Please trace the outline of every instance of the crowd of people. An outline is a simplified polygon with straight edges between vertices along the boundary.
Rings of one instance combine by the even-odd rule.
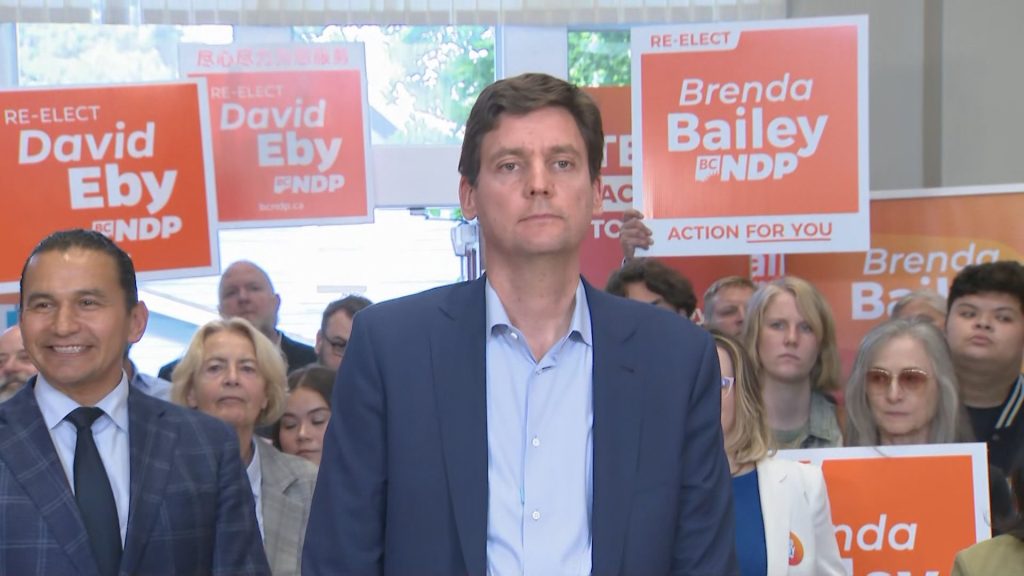
[[[20,279],[20,322],[0,335],[0,574],[579,574],[844,575],[821,469],[775,456],[778,449],[981,441],[988,445],[994,538],[957,556],[954,574],[1008,574],[1024,565],[1024,521],[1020,514],[1024,452],[1024,265],[1007,261],[967,266],[952,281],[947,302],[935,292],[910,292],[864,337],[848,378],[841,371],[833,311],[814,285],[790,275],[759,285],[736,275],[715,280],[703,293],[703,328],[687,320],[698,308],[693,284],[657,259],[635,257],[652,238],[638,213],[629,213],[621,239],[626,259],[602,292],[580,279],[579,246],[602,201],[599,174],[604,146],[600,116],[591,98],[570,83],[530,73],[485,88],[470,115],[459,168],[462,211],[480,222],[487,272],[482,278],[371,306],[363,296],[349,296],[327,305],[313,347],[291,339],[277,328],[280,299],[267,272],[251,261],[225,267],[218,289],[220,318],[198,328],[181,358],[162,368],[158,377],[140,374],[129,358],[130,345],[142,339],[148,318],[129,255],[97,231],[73,230],[51,233],[27,256]]]
[[[892,305],[890,317],[870,330],[862,339],[848,377],[841,379],[833,313],[819,291],[802,279],[787,275],[757,287],[744,278],[726,277],[711,284],[704,296],[704,324],[729,352],[719,360],[723,376],[741,373],[749,350],[750,375],[768,427],[771,449],[859,446],[910,445],[981,441],[988,445],[990,513],[992,534],[1020,533],[1021,500],[1010,493],[1024,467],[1024,423],[1020,414],[1024,399],[1024,266],[1012,260],[966,266],[953,280],[948,299],[929,290],[910,291]],[[635,258],[635,249],[651,246],[650,234],[638,213],[630,212],[621,239],[626,262],[610,276],[606,289],[618,295],[658,305],[691,318],[695,307],[679,305],[693,298],[693,286],[681,273],[652,258]],[[723,379],[723,427],[726,423],[727,389],[737,389],[740,376],[727,387]],[[738,288],[727,303],[721,299],[722,285]],[[752,426],[760,417],[753,408],[746,419]],[[971,552],[964,557],[980,562],[984,552]],[[1004,566],[1019,570],[1021,555]],[[740,449],[730,444],[727,430],[727,455]],[[735,493],[738,513],[742,495],[738,487]],[[816,573],[832,573],[822,566]],[[727,314],[717,309],[725,303]]]

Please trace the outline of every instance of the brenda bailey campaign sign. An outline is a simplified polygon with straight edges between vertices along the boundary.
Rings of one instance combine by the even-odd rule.
[[[957,552],[990,536],[988,473],[985,445],[981,443],[936,445],[861,447],[779,451],[777,457],[813,463],[821,466],[826,481],[835,532],[841,554],[850,576],[947,576]],[[791,562],[797,549],[791,548]]]
[[[644,27],[632,29],[634,194],[654,234],[653,255],[693,255],[859,251],[868,248],[867,59],[867,18],[854,17],[834,19]]]
[[[601,170],[602,180],[603,213],[592,218],[592,233],[585,239],[581,253],[581,272],[589,281],[604,288],[611,273],[620,267],[623,257],[619,242],[623,212],[633,207],[633,147],[630,111],[631,94],[629,86],[585,88],[600,106],[605,136],[604,163]],[[731,275],[747,276],[751,271],[751,263],[747,257],[726,256],[722,257],[663,257],[663,262],[677,270],[693,283],[699,301],[705,288],[720,277]],[[699,302],[695,318],[703,317]],[[647,256],[645,251],[637,251],[636,257]]]
[[[786,272],[812,282],[821,292],[833,310],[840,353],[846,367],[850,366],[861,339],[872,327],[888,318],[895,303],[912,290],[931,290],[945,297],[955,276],[968,265],[1005,260],[1024,260],[1024,233],[1020,225],[1020,215],[1024,209],[1024,185],[992,185],[980,186],[874,192],[871,203],[871,248],[859,253],[822,255],[802,254],[786,256]]]

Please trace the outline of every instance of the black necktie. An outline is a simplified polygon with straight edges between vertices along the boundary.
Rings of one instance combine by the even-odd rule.
[[[77,427],[77,436],[74,463],[74,473],[75,495],[97,565],[102,576],[113,576],[118,573],[122,550],[119,523],[116,506],[109,480],[95,443],[91,427],[92,423],[105,413],[98,407],[79,407],[65,418]]]

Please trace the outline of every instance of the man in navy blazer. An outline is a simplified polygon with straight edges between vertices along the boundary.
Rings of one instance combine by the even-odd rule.
[[[669,574],[724,576],[736,574],[731,484],[720,427],[720,377],[711,337],[685,319],[664,310],[611,296],[590,287],[579,276],[579,249],[601,204],[600,170],[604,144],[599,112],[590,97],[569,83],[545,75],[529,74],[494,83],[482,92],[469,117],[460,164],[460,200],[465,217],[480,220],[487,276],[369,307],[358,315],[334,391],[333,408],[304,548],[304,575],[596,574],[646,575]]]
[[[0,409],[0,575],[99,575],[102,563],[97,559],[75,493],[76,430],[62,413],[78,406],[101,408],[104,412],[91,426],[116,504],[122,546],[119,563],[106,572],[124,575],[231,574],[270,574],[258,531],[251,491],[241,465],[236,434],[218,420],[151,397],[129,386],[121,367],[126,346],[142,337],[148,314],[138,296],[131,258],[105,237],[93,231],[73,230],[51,234],[36,247],[22,271],[20,323],[27,351],[40,372]]]

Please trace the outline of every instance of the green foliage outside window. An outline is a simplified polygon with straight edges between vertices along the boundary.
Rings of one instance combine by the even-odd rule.
[[[568,36],[568,50],[569,80],[575,84],[592,87],[605,86],[624,86],[630,84],[630,30],[602,30],[600,31],[569,31]]]

